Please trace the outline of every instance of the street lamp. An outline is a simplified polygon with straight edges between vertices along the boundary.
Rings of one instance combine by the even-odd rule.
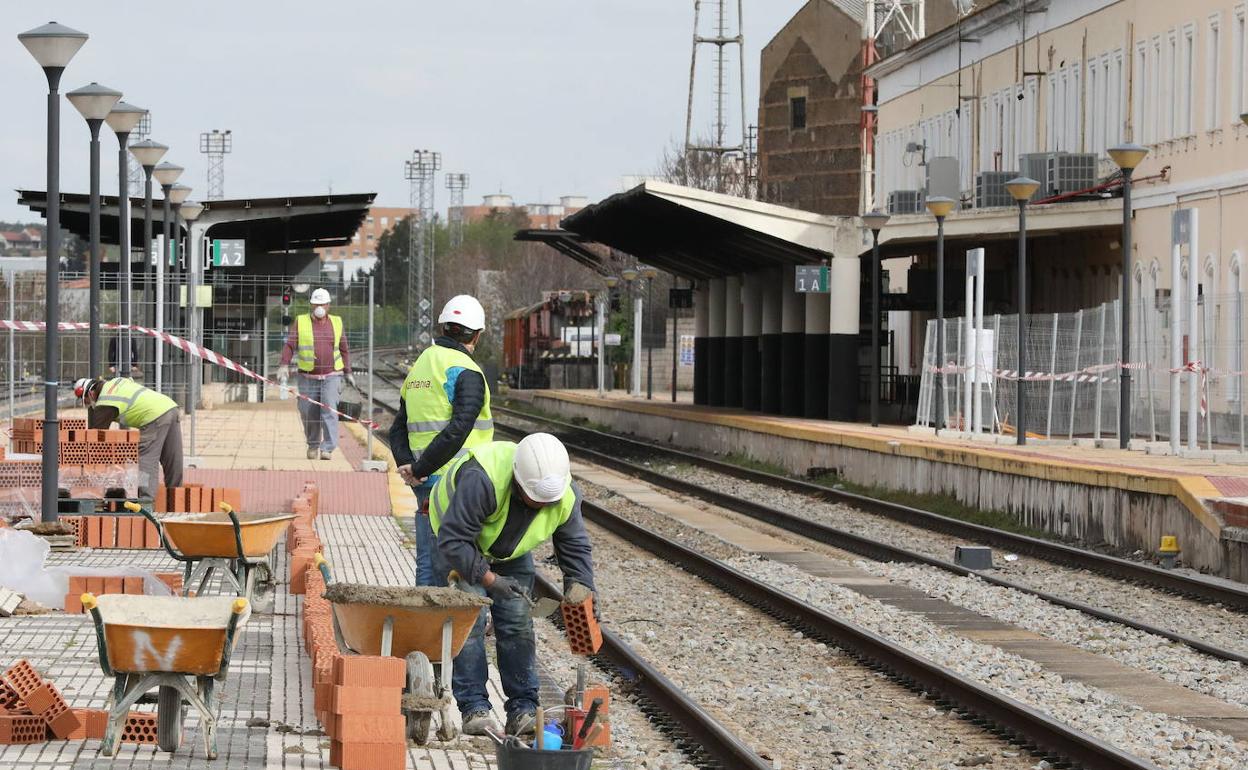
[[[1005,186],[1018,205],[1019,213],[1018,240],[1018,276],[1017,293],[1018,315],[1017,343],[1018,349],[1018,379],[1016,385],[1016,442],[1019,446],[1026,444],[1026,432],[1024,390],[1024,380],[1026,373],[1026,351],[1025,340],[1028,317],[1026,278],[1027,274],[1026,251],[1026,205],[1039,187],[1039,182],[1028,177],[1021,176],[1009,180]]]
[[[1120,404],[1119,444],[1121,449],[1128,449],[1131,429],[1130,412],[1130,395],[1131,381],[1130,370],[1125,366],[1129,362],[1130,318],[1130,289],[1132,277],[1131,187],[1132,183],[1132,174],[1148,153],[1147,148],[1133,143],[1126,143],[1108,149],[1108,154],[1120,169],[1123,177],[1123,218],[1121,308],[1120,371]]]
[[[31,54],[44,72],[48,83],[46,169],[47,218],[46,223],[47,238],[45,316],[46,321],[44,394],[45,402],[42,455],[41,520],[53,523],[58,518],[57,499],[58,494],[59,424],[57,409],[60,361],[59,356],[59,262],[60,258],[59,121],[59,84],[64,69],[89,37],[85,34],[52,21],[45,25],[19,34],[18,39]]]
[[[161,254],[157,261],[156,272],[156,279],[158,287],[163,285],[166,269],[170,267],[169,263],[172,252],[170,244],[172,225],[171,219],[172,199],[172,190],[177,180],[184,170],[181,166],[167,162],[160,162],[153,171],[152,175],[161,187],[163,200],[162,207],[163,236],[164,240]],[[156,318],[161,319],[167,315],[164,308],[160,307],[158,302],[156,309]],[[190,194],[188,189],[185,194]]]
[[[627,389],[630,395],[639,395],[640,387],[640,333],[638,327],[636,315],[636,301],[633,294],[633,286],[639,275],[639,270],[632,268],[626,268],[620,272],[628,286],[629,306],[632,319],[633,349],[631,359],[629,385]]]
[[[99,328],[100,324],[100,154],[99,132],[102,124],[123,94],[93,82],[86,86],[67,93],[66,97],[85,119],[90,130],[90,157],[89,180],[90,191],[89,226],[89,361],[88,376],[95,377],[101,373]]]
[[[132,322],[131,299],[131,218],[129,208],[127,146],[130,134],[146,115],[148,111],[122,101],[111,110],[105,120],[116,136],[119,144],[118,160],[119,164],[118,224],[119,230],[119,259],[121,270],[121,312],[119,321],[128,327],[118,337],[116,366],[115,371],[121,376],[130,369],[125,362],[129,357],[131,348],[131,332],[129,326]]]
[[[180,213],[187,224],[186,231],[186,244],[184,248],[186,270],[189,275],[194,276],[194,267],[191,260],[193,234],[191,225],[198,218],[205,208],[201,203],[195,201],[187,200],[181,204]],[[186,392],[183,404],[184,411],[189,413],[194,411],[193,396],[193,381],[195,361],[194,357],[186,355]],[[188,339],[194,340],[191,331],[193,320],[192,289],[188,282],[186,290],[186,322],[182,330]],[[177,304],[181,305],[180,298]]]
[[[142,269],[145,285],[151,259],[153,188],[154,169],[168,150],[166,145],[147,139],[130,145],[130,151],[143,169],[145,176],[144,201],[144,223],[142,233],[142,244],[143,248]],[[151,291],[144,292],[153,303],[153,314],[149,323],[155,327],[155,298],[154,285]]]
[[[647,282],[647,297],[646,301],[648,317],[652,320],[654,312],[652,306],[653,288],[653,282],[659,271],[655,267],[647,265],[641,267],[640,274]],[[652,361],[653,345],[646,345],[647,355],[647,401],[652,399],[652,390],[653,380]],[[643,323],[643,336],[645,327],[654,325],[651,323]]]
[[[936,253],[937,265],[936,286],[937,342],[936,347],[937,369],[934,380],[936,386],[935,397],[935,417],[934,422],[936,434],[944,425],[943,413],[944,367],[944,262],[944,221],[955,205],[955,201],[947,197],[935,196],[927,199],[926,208],[937,220],[937,240]]]
[[[871,339],[870,400],[870,419],[872,427],[877,427],[879,423],[880,367],[880,320],[881,270],[879,250],[879,234],[890,218],[889,214],[876,210],[861,216],[862,223],[872,232],[872,272]]]

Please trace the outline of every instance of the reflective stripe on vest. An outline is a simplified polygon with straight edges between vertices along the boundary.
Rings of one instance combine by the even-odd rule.
[[[124,427],[141,428],[178,406],[175,402],[163,394],[150,390],[128,378],[115,378],[104,383],[96,404],[102,406],[110,406],[118,409],[118,422]]]
[[[449,426],[454,407],[447,392],[450,370],[456,367],[475,372],[484,378],[484,374],[472,357],[460,350],[434,344],[424,350],[410,369],[400,390],[407,418],[408,442],[414,458],[418,458],[440,432]],[[462,446],[464,450],[493,441],[494,424],[491,413],[489,389],[487,385],[481,410]],[[433,473],[441,474],[461,455],[457,455]]]
[[[483,555],[495,561],[506,561],[520,557],[549,540],[557,528],[568,520],[576,502],[576,494],[570,482],[561,499],[538,510],[529,526],[512,552],[507,554],[495,553],[489,550],[504,528],[512,502],[513,480],[512,466],[517,446],[514,442],[498,441],[471,448],[466,455],[453,463],[436,484],[430,496],[430,524],[436,535],[454,493],[457,474],[470,457],[475,458],[489,477],[495,489],[496,510],[487,517],[477,538],[477,545]]]
[[[297,332],[297,343],[295,351],[296,366],[299,371],[310,372],[315,368],[315,362],[314,333],[310,314],[301,314],[296,318]],[[333,345],[334,371],[344,370],[340,347],[343,325],[341,317],[333,315],[328,315],[333,331]]]

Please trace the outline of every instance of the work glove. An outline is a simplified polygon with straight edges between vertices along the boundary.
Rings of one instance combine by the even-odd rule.
[[[279,381],[284,381],[288,379],[290,374],[290,367],[287,365],[282,365],[278,368],[276,376]]]
[[[593,597],[592,607],[595,620],[601,620],[600,613],[600,603],[596,592],[580,583],[572,582],[565,588],[564,596],[562,600],[564,604],[576,605],[581,603],[587,598],[591,596]]]
[[[344,376],[346,381],[352,388],[356,388],[356,382],[354,377],[352,373],[348,373]]]
[[[512,577],[496,574],[494,581],[486,590],[489,597],[496,602],[501,602],[519,599],[529,601],[527,591],[523,585]]]

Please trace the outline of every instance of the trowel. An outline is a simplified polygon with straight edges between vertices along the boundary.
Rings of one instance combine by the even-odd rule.
[[[536,618],[544,618],[552,614],[560,605],[559,600],[549,597],[545,597],[535,600],[527,596],[526,597],[530,604],[530,616]]]

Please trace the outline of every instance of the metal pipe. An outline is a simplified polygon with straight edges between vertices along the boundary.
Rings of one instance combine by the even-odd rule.
[[[1119,444],[1121,449],[1128,449],[1131,433],[1131,372],[1126,366],[1130,360],[1130,318],[1132,266],[1131,197],[1133,168],[1123,168],[1123,241],[1122,245],[1123,257],[1121,289],[1120,388],[1119,413],[1120,411]]]
[[[647,358],[647,400],[651,400],[653,396],[653,344],[646,344]],[[646,301],[648,317],[653,317],[652,294],[654,277],[647,279],[647,299]],[[642,331],[643,337],[646,329],[649,324],[645,322],[643,317]],[[579,338],[578,340],[578,354],[579,352]],[[643,345],[645,341],[643,338]]]
[[[371,422],[373,418],[374,358],[374,337],[375,308],[374,277],[370,275],[368,281],[368,328],[369,332],[368,347],[368,387],[366,419]],[[374,460],[373,451],[373,430],[367,430],[366,459],[370,461]]]
[[[47,107],[47,240],[45,316],[46,320],[45,344],[44,411],[42,461],[41,518],[43,522],[54,522],[58,519],[57,503],[59,460],[59,421],[57,411],[60,362],[59,315],[59,274],[61,237],[60,233],[59,136],[59,82],[64,68],[48,66],[45,70],[49,87]]]
[[[119,147],[118,157],[119,167],[118,219],[119,233],[119,259],[121,270],[121,281],[119,321],[127,327],[117,337],[115,368],[116,376],[125,376],[128,371],[131,345],[131,333],[129,326],[132,322],[132,313],[131,292],[132,287],[131,222],[129,206],[128,175],[128,154],[127,149],[129,132],[117,132]]]
[[[101,372],[100,355],[100,259],[100,146],[99,133],[103,119],[90,119],[87,121],[90,131],[90,199],[89,232],[90,247],[89,254],[89,360],[87,376],[97,377]]]
[[[154,166],[142,166],[145,173],[144,204],[144,222],[142,236],[143,253],[142,264],[142,273],[145,285],[147,281],[151,256],[153,191],[152,186]],[[152,313],[150,320],[145,319],[152,327],[156,327],[156,305],[153,292],[152,301]],[[143,295],[145,302],[149,298],[146,286]]]
[[[163,234],[162,251],[157,259],[156,272],[156,298],[154,310],[155,319],[155,328],[159,331],[164,331],[167,312],[165,307],[164,288],[165,269],[170,256],[171,222],[171,206],[170,197],[172,184],[161,184],[163,197],[162,206]],[[164,360],[164,343],[158,338],[155,342],[155,383],[157,391],[162,391]]]
[[[936,296],[937,323],[936,346],[937,372],[934,381],[936,385],[935,400],[935,430],[937,434],[945,426],[944,413],[944,381],[945,375],[943,371],[945,360],[944,297],[944,216],[936,216],[938,226],[936,251],[937,257]]]
[[[1018,356],[1018,379],[1016,385],[1016,445],[1026,445],[1025,379],[1027,370],[1026,342],[1027,312],[1027,290],[1026,235],[1026,216],[1027,200],[1018,200],[1019,218],[1018,259],[1018,323],[1017,334]]]
[[[669,309],[672,313],[672,349],[671,400],[675,404],[677,401],[678,361],[679,354],[678,321],[677,308],[669,300]],[[673,289],[675,289],[675,279],[673,279]]]
[[[879,426],[879,397],[881,372],[879,340],[880,330],[880,282],[879,229],[872,228],[872,232],[871,331],[870,402],[870,420],[873,427]]]

